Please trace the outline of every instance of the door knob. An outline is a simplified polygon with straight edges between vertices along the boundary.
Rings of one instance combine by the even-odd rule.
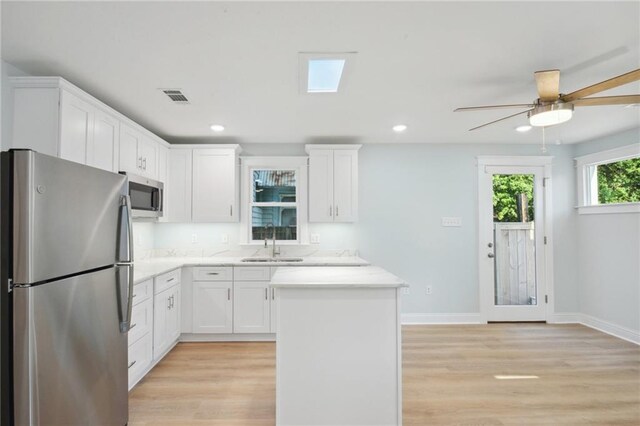
[[[486,255],[490,258],[494,258],[495,257],[494,253],[489,253]]]
[[[493,243],[491,242],[490,242],[486,245],[490,248],[494,247],[493,246]]]

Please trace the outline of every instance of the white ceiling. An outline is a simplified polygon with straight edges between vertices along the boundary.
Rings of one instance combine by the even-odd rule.
[[[340,3],[272,2],[113,2],[39,3],[2,1],[2,59],[33,75],[61,75],[171,142],[266,142],[301,143],[327,141],[442,143],[540,143],[541,132],[538,128],[524,135],[512,130],[527,120],[524,115],[481,130],[468,132],[470,127],[510,114],[511,110],[454,114],[452,110],[459,106],[529,102],[536,98],[533,71],[554,68],[562,69],[561,91],[565,93],[640,67],[640,2],[532,2],[462,3],[410,2]],[[298,55],[301,51],[332,52],[358,51],[353,67],[339,94],[304,95],[298,92]],[[640,108],[613,106],[578,108],[572,120],[547,132],[548,139],[571,143],[639,126]],[[157,88],[181,88],[192,103],[186,106],[172,105]],[[640,93],[640,85],[634,83],[607,93],[614,94]],[[227,130],[219,137],[208,128],[213,123],[225,124]],[[392,134],[391,127],[400,122],[410,127],[401,135]]]

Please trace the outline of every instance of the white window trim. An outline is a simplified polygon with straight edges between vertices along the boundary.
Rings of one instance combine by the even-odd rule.
[[[309,245],[307,193],[308,183],[308,157],[240,157],[241,167],[241,199],[240,220],[241,226],[240,243],[244,245],[259,245],[264,244],[260,241],[251,241],[251,215],[250,206],[252,186],[253,181],[251,171],[256,168],[296,170],[297,231],[298,240],[293,241],[281,240],[277,240],[278,245]]]
[[[630,213],[640,213],[640,203],[592,204],[593,199],[589,202],[589,198],[594,196],[594,192],[588,188],[597,187],[597,175],[591,173],[593,166],[640,157],[640,143],[635,143],[630,145],[577,157],[575,159],[577,186],[577,195],[578,205],[576,206],[579,214],[607,214]]]

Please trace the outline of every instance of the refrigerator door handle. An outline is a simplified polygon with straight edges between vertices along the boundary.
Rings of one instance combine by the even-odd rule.
[[[120,323],[120,333],[127,333],[131,328],[131,320],[133,300],[134,266],[130,264],[122,264],[116,266],[116,280],[118,299],[118,315]],[[127,268],[126,281],[125,280],[122,273],[124,268]]]
[[[123,195],[121,198],[120,207],[119,230],[118,253],[118,262],[133,262],[134,256],[133,228],[132,221],[132,213],[130,197],[129,195]],[[124,223],[124,218],[126,215],[126,223]]]

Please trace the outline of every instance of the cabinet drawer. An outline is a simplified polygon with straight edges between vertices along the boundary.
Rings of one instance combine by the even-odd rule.
[[[153,300],[148,298],[145,302],[135,305],[132,310],[131,321],[131,327],[128,333],[128,340],[130,346],[143,336],[151,331],[153,318]]]
[[[154,294],[157,294],[175,285],[180,283],[180,279],[181,269],[179,269],[160,275],[155,278],[155,285]]]
[[[149,333],[128,347],[128,369],[129,389],[140,379],[152,361],[152,338],[151,333]]]
[[[247,266],[249,267],[234,267],[234,281],[269,281],[271,277],[270,272],[270,267]]]
[[[143,302],[151,297],[152,293],[153,284],[153,280],[148,280],[134,285],[133,292],[133,304],[134,306],[138,304]]]
[[[233,275],[232,271],[232,267],[195,267],[193,270],[193,281],[231,281]]]

